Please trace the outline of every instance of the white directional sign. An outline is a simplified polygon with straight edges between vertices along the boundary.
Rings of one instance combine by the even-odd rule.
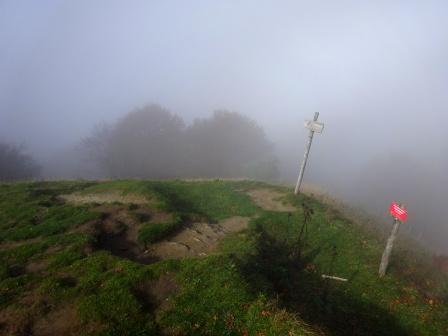
[[[309,129],[309,133],[308,140],[305,151],[304,158],[301,165],[298,178],[294,192],[296,196],[297,195],[298,195],[303,177],[311,145],[313,137],[315,132],[320,133],[322,133],[324,126],[324,124],[317,121],[318,120],[319,112],[315,112],[313,121],[305,121],[305,127]]]
[[[324,124],[319,122],[315,121],[306,120],[305,123],[305,127],[309,129],[314,132],[321,133],[322,133],[324,126]]]

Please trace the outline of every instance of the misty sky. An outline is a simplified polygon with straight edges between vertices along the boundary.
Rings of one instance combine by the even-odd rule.
[[[0,140],[24,143],[31,153],[43,158],[89,134],[94,124],[113,121],[132,109],[150,103],[157,103],[180,115],[188,122],[196,117],[207,116],[215,109],[234,110],[256,119],[276,144],[286,176],[297,169],[302,155],[305,138],[303,119],[312,117],[314,111],[319,111],[326,127],[323,135],[315,139],[308,176],[319,184],[340,187],[363,179],[359,172],[377,157],[391,157],[392,166],[397,153],[421,164],[423,174],[411,178],[426,179],[448,167],[447,107],[448,103],[448,1],[118,1],[106,0],[40,1],[0,0]]]

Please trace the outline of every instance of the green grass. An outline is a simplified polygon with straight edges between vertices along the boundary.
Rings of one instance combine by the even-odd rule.
[[[246,281],[232,257],[224,255],[225,256],[215,256],[205,259],[184,262],[177,278],[179,282],[183,284],[181,292],[176,296],[174,304],[177,309],[166,312],[162,318],[162,322],[170,326],[175,330],[181,331],[190,330],[192,334],[204,335],[255,335],[261,333],[267,335],[286,335],[290,333],[300,335],[306,329],[294,319],[293,315],[278,310],[263,293],[254,293],[250,287],[250,283]]]
[[[175,216],[170,220],[166,221],[146,223],[141,226],[138,234],[138,238],[139,242],[140,242],[146,246],[157,241],[162,239],[170,234],[180,227],[182,223],[180,216]]]
[[[96,215],[89,211],[87,207],[75,207],[64,205],[56,197],[62,194],[74,192],[83,188],[92,183],[77,183],[73,182],[49,183],[39,182],[41,183],[20,183],[15,185],[9,184],[1,185],[0,190],[0,202],[1,206],[0,217],[0,241],[15,241],[40,237],[45,237],[64,232],[74,225],[94,219]]]
[[[377,272],[384,241],[370,230],[347,219],[341,212],[304,195],[296,199],[291,192],[281,187],[246,181],[216,181],[202,182],[129,180],[105,182],[57,182],[0,184],[0,294],[0,309],[8,310],[23,318],[44,319],[51,310],[69,304],[75,306],[81,326],[76,332],[82,335],[153,335],[161,334],[194,335],[448,335],[448,282],[446,277],[432,268],[425,253],[407,245],[399,237],[387,276],[379,280]],[[161,261],[145,265],[115,256],[104,250],[91,250],[96,238],[88,232],[78,232],[75,228],[100,216],[90,205],[76,206],[62,203],[57,197],[62,194],[111,192],[142,194],[148,199],[148,205],[159,211],[171,214],[172,220],[154,222],[145,217],[140,217],[139,241],[149,246],[190,222],[205,221],[212,223],[234,216],[252,217],[248,229],[228,236],[220,242],[219,253],[201,258]],[[265,211],[253,203],[244,191],[262,187],[288,192],[288,199],[300,209],[304,202],[314,211],[311,221],[299,240],[303,222],[303,212],[287,213]],[[176,286],[168,295],[169,304],[161,310],[156,297],[141,291],[163,278],[169,277]],[[349,282],[338,282],[322,279],[322,273],[347,278]],[[139,210],[137,205],[128,205],[129,213]],[[36,301],[30,304],[30,296]]]
[[[237,184],[239,183],[218,180],[213,182],[187,182],[181,181],[159,182],[152,182],[148,183],[148,187],[155,191],[163,203],[163,207],[166,211],[178,213],[188,218],[202,218],[206,220],[214,222],[233,216],[248,216],[255,215],[259,210],[245,193],[241,191],[246,184],[250,186],[250,182]]]

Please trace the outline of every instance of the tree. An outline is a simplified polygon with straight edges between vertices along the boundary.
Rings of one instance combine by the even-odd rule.
[[[182,119],[157,105],[149,105],[129,113],[114,125],[97,127],[89,138],[83,141],[91,156],[99,165],[109,178],[165,178],[188,177],[250,177],[262,179],[273,178],[277,173],[277,166],[272,152],[274,147],[267,139],[262,128],[252,120],[237,113],[217,110],[209,119],[198,119],[187,129]]]
[[[267,139],[263,129],[252,120],[236,112],[222,111],[216,111],[210,119],[198,119],[188,128],[186,136],[187,151],[189,155],[189,168],[190,174],[205,177],[240,177],[273,178],[277,173],[276,162],[273,153],[273,146]]]
[[[38,176],[40,169],[36,162],[35,162],[33,158],[25,154],[22,148],[14,144],[0,143],[0,181],[10,181],[34,178]]]
[[[180,145],[185,126],[183,120],[157,105],[149,105],[129,113],[112,127],[104,127],[96,128],[93,134],[89,138],[85,139],[84,143],[100,166],[105,170],[110,177],[119,178],[129,177],[138,178],[163,178],[174,177],[179,174],[179,165],[181,161]]]
[[[96,125],[93,130],[92,135],[88,137],[83,140],[80,146],[81,148],[85,148],[87,153],[86,157],[91,158],[95,162],[96,162],[100,170],[104,173],[108,172],[110,169],[108,162],[110,158],[109,157],[109,148],[112,130],[111,126],[107,124],[102,124],[100,125]]]

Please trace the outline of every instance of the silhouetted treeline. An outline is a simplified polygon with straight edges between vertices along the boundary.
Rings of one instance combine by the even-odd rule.
[[[10,181],[28,179],[33,178],[38,176],[40,169],[34,159],[24,153],[23,149],[17,145],[5,143],[0,143],[0,181]]]
[[[192,125],[187,127],[182,119],[157,105],[149,105],[131,112],[112,126],[102,126],[95,129],[91,136],[83,141],[92,159],[96,161],[103,172],[110,178],[162,178],[185,177],[248,177],[267,179],[275,177],[277,173],[276,162],[273,153],[273,147],[266,137],[263,129],[252,120],[235,112],[217,111],[209,118],[196,120]]]

